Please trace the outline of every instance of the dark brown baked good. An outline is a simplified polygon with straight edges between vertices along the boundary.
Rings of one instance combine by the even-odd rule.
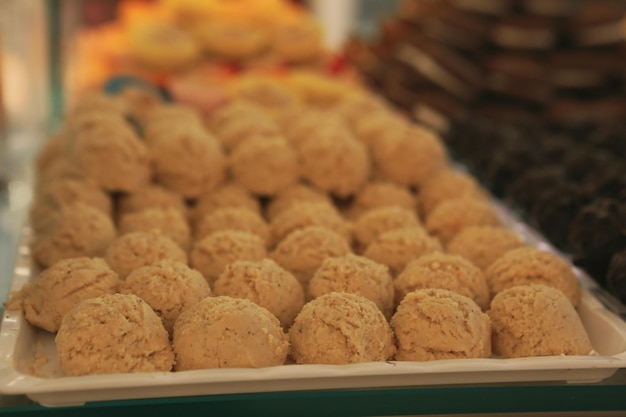
[[[569,236],[569,244],[574,255],[574,262],[585,269],[599,281],[603,281],[609,267],[609,263],[614,253],[626,248],[626,231],[624,227],[626,223],[626,204],[612,199],[597,199],[579,210],[571,225]]]
[[[607,284],[608,288],[622,303],[626,303],[626,249],[614,254],[611,260],[607,277]]]

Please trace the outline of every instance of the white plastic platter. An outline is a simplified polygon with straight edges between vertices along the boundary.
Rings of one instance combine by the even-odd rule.
[[[21,394],[45,406],[67,406],[96,401],[281,391],[380,388],[492,383],[556,381],[571,383],[592,383],[601,381],[611,376],[620,368],[626,368],[626,323],[620,317],[622,305],[615,301],[580,271],[576,271],[583,287],[583,295],[578,311],[592,342],[593,352],[587,356],[558,356],[509,359],[460,359],[423,362],[385,362],[344,365],[289,365],[259,369],[215,369],[179,372],[119,374],[72,377],[64,376],[57,362],[53,334],[35,328],[25,321],[20,311],[5,311],[0,330],[0,394]],[[35,277],[28,244],[30,232],[26,227],[23,234],[10,291],[16,291]],[[499,206],[511,228],[519,233],[530,244],[536,246],[543,244],[542,238],[515,221]]]

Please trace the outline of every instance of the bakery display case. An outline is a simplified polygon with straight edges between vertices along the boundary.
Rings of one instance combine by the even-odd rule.
[[[622,299],[625,237],[623,91],[624,3],[563,0],[559,2],[460,0],[350,1],[227,0],[7,1],[1,5],[5,172],[1,219],[3,319],[0,334],[0,414],[82,415],[189,412],[240,415],[399,415],[518,414],[621,415],[626,409],[621,394],[626,383],[626,308]],[[17,35],[30,24],[37,28],[32,37]]]

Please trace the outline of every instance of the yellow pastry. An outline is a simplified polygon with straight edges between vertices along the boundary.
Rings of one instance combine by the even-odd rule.
[[[267,33],[263,28],[249,24],[234,21],[222,20],[224,21],[213,20],[196,24],[191,31],[195,38],[205,51],[222,57],[236,59],[246,59],[257,55],[264,51],[269,45],[269,37]]]
[[[144,64],[159,70],[175,70],[183,67],[189,64],[198,58],[200,54],[200,50],[194,39],[182,30],[172,25],[159,23],[142,22],[131,27],[129,32],[131,50],[136,59]]]
[[[306,103],[320,107],[324,107],[337,104],[350,94],[356,90],[356,87],[345,82],[345,80],[339,80],[309,71],[294,71],[288,79],[288,84]]]
[[[287,22],[279,26],[274,30],[273,47],[273,53],[287,63],[299,63],[313,60],[320,57],[323,48],[322,39],[322,31],[320,26],[314,19],[301,19],[295,21]]]

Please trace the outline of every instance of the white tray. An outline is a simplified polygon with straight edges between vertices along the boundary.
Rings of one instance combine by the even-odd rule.
[[[590,356],[559,356],[507,359],[459,359],[424,362],[385,362],[344,365],[289,365],[260,369],[218,369],[162,373],[115,374],[74,377],[63,376],[56,359],[54,335],[32,327],[18,311],[5,311],[0,330],[0,394],[22,394],[45,406],[59,406],[78,405],[94,401],[261,392],[329,389],[403,387],[432,385],[554,381],[573,383],[589,383],[598,382],[611,376],[620,368],[626,368],[626,323],[619,316],[622,305],[614,300],[577,269],[583,288],[582,299],[578,311],[591,340],[594,351]],[[30,230],[25,228],[18,253],[11,291],[17,291],[35,276],[28,244]],[[532,245],[542,244],[541,237],[509,224]],[[602,302],[592,294],[602,294]],[[607,307],[606,300],[614,303]]]

